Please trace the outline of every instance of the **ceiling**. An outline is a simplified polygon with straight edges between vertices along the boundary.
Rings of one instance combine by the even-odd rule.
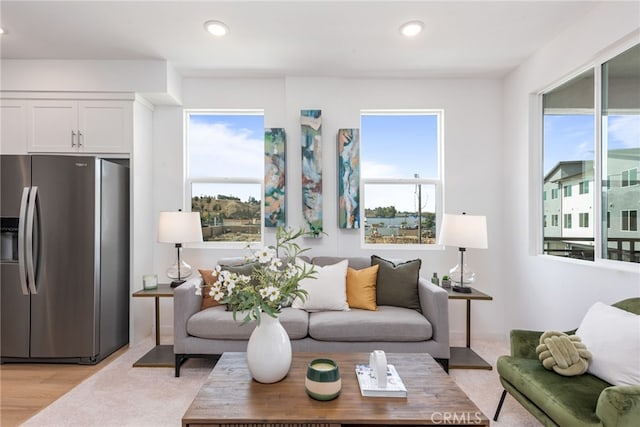
[[[8,33],[0,37],[0,59],[107,59],[111,60],[156,59],[167,60],[182,76],[278,77],[282,76],[373,77],[419,78],[424,77],[502,77],[601,2],[583,1],[347,1],[324,0],[252,1],[59,1],[1,0],[0,5],[0,24]],[[398,27],[409,20],[422,20],[426,29],[414,39],[403,38]],[[203,23],[208,20],[221,20],[229,27],[230,33],[225,38],[216,38],[204,31]]]

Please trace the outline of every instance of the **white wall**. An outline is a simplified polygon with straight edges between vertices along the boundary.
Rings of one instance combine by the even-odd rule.
[[[622,46],[640,42],[639,28],[640,2],[624,2],[598,7],[530,58],[504,80],[503,152],[505,157],[503,188],[508,197],[504,204],[504,238],[499,256],[502,260],[503,282],[506,287],[506,324],[511,328],[567,330],[577,326],[589,306],[598,300],[609,303],[640,294],[640,265],[622,267],[618,263],[612,268],[599,263],[575,261],[536,255],[534,251],[536,235],[533,231],[539,221],[536,197],[542,179],[539,164],[540,151],[537,141],[530,138],[533,128],[529,121],[531,95],[580,70],[594,61]]]
[[[378,80],[291,77],[285,79],[242,80],[228,79],[184,79],[183,84],[183,108],[264,108],[266,127],[284,127],[287,132],[287,205],[288,224],[295,226],[302,225],[301,202],[300,134],[299,115],[301,109],[319,108],[323,115],[323,165],[324,229],[329,234],[321,239],[310,239],[303,242],[312,248],[311,255],[369,255],[373,253],[388,257],[424,260],[421,275],[429,278],[435,270],[441,275],[459,260],[457,249],[412,251],[361,250],[358,231],[337,229],[336,136],[338,128],[359,127],[360,109],[405,108],[444,108],[446,212],[488,215],[489,250],[469,250],[467,260],[475,267],[478,278],[477,287],[495,297],[494,302],[478,302],[473,304],[474,336],[504,334],[502,264],[500,259],[502,235],[502,179],[501,126],[502,104],[501,82],[497,80]],[[154,117],[154,203],[156,215],[161,210],[183,208],[182,112],[180,108],[158,107]],[[241,250],[237,251],[191,248],[184,251],[186,259],[195,267],[212,267],[219,257],[246,254]],[[464,337],[465,307],[463,302],[451,302],[452,336]],[[175,250],[167,245],[155,244],[155,270],[162,275],[175,256]],[[172,317],[170,303],[162,307],[161,331],[170,333]],[[273,231],[267,231],[267,242],[273,241]]]
[[[132,241],[130,258],[131,262],[130,275],[130,289],[131,293],[142,289],[142,276],[149,273],[153,262],[152,244],[155,240],[155,230],[153,222],[153,195],[151,191],[153,184],[151,154],[153,150],[153,137],[152,133],[153,119],[153,111],[144,101],[138,100],[134,104],[134,141],[130,164],[132,172],[131,177],[131,214],[130,229]],[[135,343],[149,335],[152,329],[154,304],[152,298],[130,298],[130,342]]]

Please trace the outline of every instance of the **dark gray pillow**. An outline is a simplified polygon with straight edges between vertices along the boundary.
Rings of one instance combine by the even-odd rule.
[[[390,261],[372,254],[371,259],[371,265],[379,265],[376,286],[376,301],[377,305],[385,305],[403,307],[416,310],[421,311],[418,290],[419,273],[421,265],[421,259],[416,259],[396,264]]]
[[[236,265],[222,265],[220,269],[243,275],[251,277],[254,271],[260,264],[256,262],[247,263]],[[227,311],[233,311],[234,307],[227,303],[226,308]]]
[[[256,262],[247,263],[236,265],[222,265],[220,269],[225,270],[235,273],[248,276],[252,276],[253,272],[260,264]]]

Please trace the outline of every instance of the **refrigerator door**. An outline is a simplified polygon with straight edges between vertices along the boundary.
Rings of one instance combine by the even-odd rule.
[[[3,260],[0,265],[0,349],[2,358],[21,358],[29,356],[30,316],[30,299],[28,292],[25,296],[26,286],[21,286],[19,262],[11,260]],[[21,206],[25,187],[29,192],[30,186],[31,169],[29,156],[21,156],[3,155],[0,159],[1,185],[1,201],[0,206],[2,218],[9,218],[21,220]],[[20,262],[24,265],[24,254],[19,254]],[[19,226],[24,229],[24,222]],[[27,212],[23,212],[24,217]]]
[[[32,156],[32,185],[38,187],[40,206],[41,239],[39,243],[40,254],[35,261],[38,277],[38,291],[31,296],[31,358],[93,358],[97,353],[97,346],[94,332],[96,328],[97,281],[96,276],[96,159],[91,157]]]

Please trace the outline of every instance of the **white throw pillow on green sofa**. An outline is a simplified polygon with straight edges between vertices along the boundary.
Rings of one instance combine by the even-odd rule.
[[[587,372],[614,385],[640,385],[640,316],[612,306],[597,302],[588,310],[575,334],[580,337],[593,357]]]

